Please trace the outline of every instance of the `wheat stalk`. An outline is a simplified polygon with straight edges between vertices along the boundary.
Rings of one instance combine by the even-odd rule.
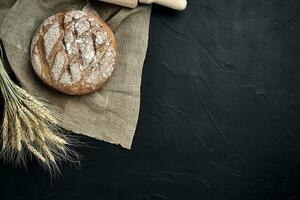
[[[45,168],[49,170],[52,175],[59,171],[58,161],[65,160],[73,162],[78,162],[78,157],[76,153],[69,148],[69,146],[74,143],[67,137],[62,135],[58,130],[58,123],[61,119],[52,113],[47,105],[29,94],[28,92],[17,85],[12,81],[5,70],[2,60],[3,60],[3,56],[1,46],[0,47],[0,87],[4,101],[4,109],[1,132],[2,149],[0,155],[5,159],[14,163],[20,163],[21,160],[25,164],[27,154],[33,155]]]

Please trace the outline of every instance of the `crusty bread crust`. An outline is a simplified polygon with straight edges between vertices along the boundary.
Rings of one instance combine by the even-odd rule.
[[[31,47],[31,59],[34,70],[42,81],[61,92],[71,95],[82,95],[90,93],[100,89],[109,78],[114,70],[116,59],[116,43],[113,33],[107,24],[99,17],[85,11],[71,11],[58,13],[50,17],[42,23],[33,36]]]

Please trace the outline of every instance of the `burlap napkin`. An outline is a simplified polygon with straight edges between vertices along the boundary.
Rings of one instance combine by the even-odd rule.
[[[14,1],[0,0],[0,30],[0,37],[3,42],[7,57],[13,71],[16,75],[22,86],[34,95],[50,102],[56,107],[55,111],[65,118],[64,122],[60,126],[75,133],[82,134],[101,140],[120,145],[125,148],[130,149],[137,123],[140,103],[140,89],[142,69],[148,42],[149,21],[151,8],[148,6],[140,6],[134,9],[129,9],[93,1],[86,7],[87,1],[81,0],[20,0]],[[109,24],[115,34],[117,44],[118,58],[115,72],[104,88],[92,94],[84,96],[69,96],[58,92],[48,87],[39,80],[33,71],[30,60],[29,50],[32,36],[37,27],[41,24],[43,20],[56,13],[62,11],[78,9],[91,9],[91,7]],[[10,9],[7,8],[12,5]]]

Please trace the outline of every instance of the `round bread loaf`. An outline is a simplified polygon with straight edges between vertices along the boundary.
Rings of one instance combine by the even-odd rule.
[[[72,95],[81,95],[93,92],[101,88],[111,75],[114,69],[116,58],[115,40],[112,31],[104,21],[99,17],[84,11],[71,11],[69,12],[62,12],[52,16],[42,23],[34,35],[31,46],[31,59],[34,70],[39,77],[48,85],[64,93]]]

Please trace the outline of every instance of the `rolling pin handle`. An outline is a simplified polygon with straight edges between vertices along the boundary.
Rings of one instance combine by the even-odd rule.
[[[152,3],[156,3],[161,5],[164,6],[177,10],[184,10],[186,8],[187,2],[186,0],[139,0],[140,3],[150,4]]]

